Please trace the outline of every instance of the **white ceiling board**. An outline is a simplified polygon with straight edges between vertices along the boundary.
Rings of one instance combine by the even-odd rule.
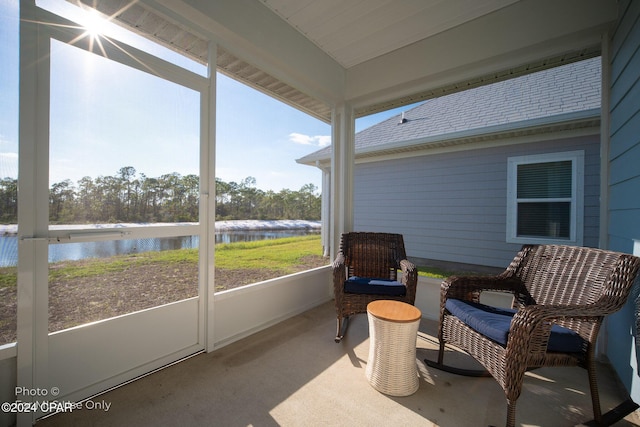
[[[426,38],[517,2],[518,0],[491,0],[487,1],[467,0],[326,0],[319,1],[278,0],[260,0],[269,8],[346,68],[350,67]]]

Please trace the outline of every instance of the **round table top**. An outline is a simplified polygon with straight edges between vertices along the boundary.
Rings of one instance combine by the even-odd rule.
[[[392,322],[405,323],[413,322],[421,318],[421,311],[413,305],[399,301],[391,300],[377,300],[367,304],[367,312],[379,319]]]

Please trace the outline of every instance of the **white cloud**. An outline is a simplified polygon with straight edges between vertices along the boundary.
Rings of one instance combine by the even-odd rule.
[[[303,134],[297,133],[292,133],[288,135],[290,140],[291,141],[295,143],[303,145],[312,145],[312,137]]]
[[[316,137],[318,141],[318,145],[321,147],[327,146],[331,144],[331,136],[327,135],[322,135],[324,136],[316,136],[315,139]]]
[[[329,145],[331,142],[331,137],[327,135],[323,135],[311,136],[298,133],[290,133],[289,136],[289,140],[297,144],[306,145],[310,145],[322,147]]]

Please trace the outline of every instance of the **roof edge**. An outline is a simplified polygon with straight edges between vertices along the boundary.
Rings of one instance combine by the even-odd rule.
[[[519,136],[525,136],[537,134],[564,131],[597,126],[600,124],[601,108],[586,110],[504,124],[461,131],[410,140],[389,143],[361,149],[356,148],[355,155],[356,159],[380,157],[390,154],[423,150],[451,146],[469,144],[493,139],[500,140],[508,137]],[[295,161],[298,163],[316,167],[318,162],[330,160],[331,156],[331,150],[321,153],[312,153]]]

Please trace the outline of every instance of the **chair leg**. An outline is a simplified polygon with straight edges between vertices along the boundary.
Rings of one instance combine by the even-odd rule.
[[[443,360],[445,349],[445,344],[443,340],[441,339],[439,343],[438,362],[439,365],[443,365]]]
[[[515,425],[516,413],[516,401],[514,401],[507,399],[507,414],[506,427],[514,427]]]
[[[346,331],[348,324],[349,318],[348,316],[343,318],[342,316],[338,316],[337,319],[337,330],[335,340],[336,343],[342,342],[341,341],[346,333]]]
[[[595,362],[591,354],[588,355],[587,366],[591,397],[594,416],[594,419],[599,425],[602,421],[602,416],[597,382],[596,373],[596,367]]]
[[[424,361],[427,366],[435,368],[453,374],[466,376],[473,377],[489,377],[492,375],[485,369],[468,369],[458,368],[453,366],[445,365],[443,361],[445,350],[445,345],[444,341],[440,340],[440,343],[438,355],[438,361],[434,362],[430,360],[425,358]]]

